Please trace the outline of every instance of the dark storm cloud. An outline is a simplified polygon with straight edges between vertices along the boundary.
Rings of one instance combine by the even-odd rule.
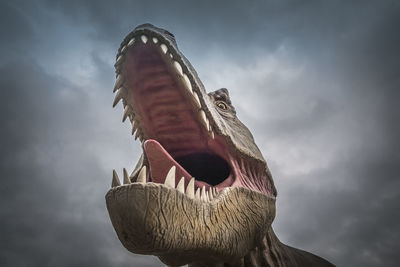
[[[319,254],[340,266],[395,266],[399,259],[399,214],[396,207],[400,201],[399,178],[399,119],[398,105],[400,80],[398,75],[400,38],[397,33],[400,23],[399,4],[395,2],[355,1],[284,1],[228,1],[157,1],[142,3],[127,1],[33,1],[1,3],[0,84],[1,157],[0,161],[3,181],[0,191],[1,237],[0,266],[160,266],[161,262],[151,257],[139,257],[126,252],[115,236],[105,208],[104,195],[109,186],[111,169],[126,167],[131,170],[138,155],[138,146],[129,137],[129,126],[120,124],[122,111],[111,109],[113,74],[112,62],[119,44],[123,37],[138,24],[149,22],[166,28],[175,34],[179,45],[198,70],[209,90],[224,86],[229,88],[240,118],[250,127],[271,167],[279,193],[277,215],[274,227],[282,241]]]
[[[0,103],[0,120],[2,125],[1,152],[0,163],[4,182],[0,188],[1,199],[0,206],[1,220],[0,224],[2,240],[1,244],[0,265],[5,266],[124,266],[133,262],[145,266],[153,265],[154,260],[148,258],[144,263],[141,258],[129,255],[118,242],[109,221],[104,202],[104,194],[108,190],[109,180],[104,181],[105,175],[94,154],[97,146],[101,147],[102,140],[92,141],[101,127],[95,126],[99,124],[90,106],[89,94],[66,79],[47,73],[32,54],[37,50],[35,26],[19,7],[3,4],[1,10],[8,23],[2,23],[2,35],[9,37],[2,40],[0,75],[1,96]],[[112,66],[106,68],[99,68],[100,76],[105,72],[109,72],[112,78]],[[99,65],[107,65],[95,56],[92,60]],[[102,102],[98,96],[97,101]]]
[[[304,93],[320,103],[306,113],[292,114],[287,121],[277,119],[263,129],[271,139],[282,133],[285,137],[280,137],[280,149],[289,148],[285,153],[295,152],[303,156],[282,158],[299,160],[297,166],[308,162],[301,157],[316,155],[314,164],[322,163],[320,167],[305,171],[299,166],[297,174],[289,173],[285,170],[278,170],[275,174],[277,185],[281,193],[278,203],[278,216],[275,226],[279,232],[283,234],[285,241],[323,255],[340,266],[394,266],[398,263],[399,215],[395,207],[400,202],[399,183],[399,146],[397,141],[399,134],[397,102],[399,95],[398,63],[399,53],[396,48],[400,45],[400,41],[396,31],[400,23],[398,6],[390,4],[385,6],[360,6],[356,15],[351,17],[352,23],[346,18],[337,40],[331,43],[328,50],[322,48],[326,41],[310,40],[321,47],[317,48],[317,57],[305,49],[301,50],[313,61],[312,69],[321,68],[314,73],[314,83],[299,92],[292,92],[290,99],[301,101]],[[285,141],[300,148],[285,146]],[[296,161],[284,167],[296,167]],[[288,235],[287,229],[298,229]],[[318,141],[322,132],[324,137]],[[320,52],[330,52],[325,55]],[[273,159],[274,154],[268,156]]]

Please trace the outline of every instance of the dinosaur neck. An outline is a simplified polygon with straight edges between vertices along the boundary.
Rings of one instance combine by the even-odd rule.
[[[198,262],[187,265],[190,267],[250,267],[271,266],[269,267],[282,266],[334,266],[327,261],[315,255],[286,245],[280,242],[271,227],[260,243],[246,255],[242,258],[233,262]]]
[[[204,266],[210,267],[241,266],[245,267],[256,266],[282,266],[279,264],[285,256],[281,254],[283,253],[282,245],[271,228],[270,229],[259,244],[246,255],[244,257],[233,262],[225,263],[227,262],[198,262],[187,265],[190,267],[206,267]]]

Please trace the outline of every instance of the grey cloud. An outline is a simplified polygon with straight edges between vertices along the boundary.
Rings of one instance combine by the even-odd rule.
[[[123,1],[117,3],[106,1],[34,1],[27,3],[1,3],[1,48],[0,78],[1,166],[3,181],[0,191],[1,237],[0,265],[5,266],[79,266],[86,265],[109,266],[162,266],[155,257],[131,255],[120,244],[109,221],[104,202],[104,195],[110,184],[111,170],[126,167],[131,170],[140,148],[131,140],[129,126],[120,124],[122,109],[111,110],[113,74],[112,62],[121,39],[138,24],[148,22],[164,27],[175,34],[179,45],[204,79],[209,91],[221,85],[216,78],[224,68],[228,70],[224,75],[240,118],[250,127],[272,170],[279,194],[277,216],[273,226],[283,242],[320,254],[340,266],[395,266],[398,261],[399,217],[396,206],[399,202],[399,115],[397,102],[399,98],[398,63],[400,42],[398,32],[399,18],[399,4],[395,2],[354,1],[332,2],[318,1],[254,2],[201,2],[157,1],[146,3]],[[301,71],[288,80],[274,73],[254,78],[252,66],[266,55],[274,57],[283,71],[293,66]],[[72,55],[73,63],[54,60],[54,56],[65,61],[67,55]],[[231,70],[245,74],[239,80]],[[278,53],[282,46],[286,52],[283,56]],[[78,76],[76,68],[86,71]]]
[[[0,67],[1,98],[0,103],[0,120],[2,124],[1,153],[1,168],[4,182],[0,190],[1,234],[2,238],[0,260],[1,266],[110,266],[114,265],[129,266],[136,262],[142,266],[157,266],[157,260],[153,258],[144,258],[131,255],[120,245],[112,228],[105,208],[104,195],[108,189],[111,170],[105,174],[95,151],[107,148],[102,142],[111,143],[109,139],[112,135],[107,132],[107,118],[96,118],[96,104],[104,106],[101,89],[93,101],[89,100],[93,97],[87,89],[77,86],[73,77],[69,80],[47,72],[35,59],[34,53],[38,48],[35,44],[35,31],[28,20],[18,8],[7,6],[3,11],[7,16],[9,24],[1,23],[4,31],[21,30],[19,38],[13,37],[2,44],[2,54],[4,59]],[[104,72],[110,72],[109,79],[113,76],[111,67],[98,69],[99,84]],[[98,64],[107,65],[94,55],[92,60]],[[108,110],[111,114],[111,104],[107,102]],[[108,151],[101,151],[105,154],[114,152]],[[92,137],[100,135],[99,139]]]

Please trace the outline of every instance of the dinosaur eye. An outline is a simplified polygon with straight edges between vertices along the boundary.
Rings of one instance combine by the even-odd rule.
[[[222,109],[223,110],[227,110],[227,105],[225,103],[221,102],[217,102],[216,104],[218,108]]]

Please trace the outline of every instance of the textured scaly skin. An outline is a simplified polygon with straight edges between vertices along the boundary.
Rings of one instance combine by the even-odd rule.
[[[268,167],[249,130],[237,117],[226,89],[221,89],[208,94],[189,61],[179,52],[173,35],[166,31],[148,24],[139,26],[124,39],[118,53],[118,57],[123,55],[129,41],[142,35],[156,37],[167,46],[172,58],[178,61],[189,78],[194,90],[198,95],[203,109],[215,134],[224,139],[229,148],[229,153],[236,159],[243,175],[242,180],[243,187],[233,187],[224,189],[215,199],[207,203],[200,202],[190,198],[174,189],[155,183],[137,183],[139,171],[149,163],[143,154],[129,179],[133,183],[114,187],[106,194],[107,206],[113,225],[122,244],[133,253],[157,255],[168,266],[179,266],[187,264],[191,267],[206,266],[333,266],[332,264],[313,254],[285,245],[279,241],[270,225],[275,217],[275,204],[276,190]],[[215,107],[216,102],[222,99],[230,107],[229,112],[222,112]],[[147,139],[146,132],[140,132],[139,139]],[[121,68],[117,66],[117,74],[123,75]],[[140,113],[136,120],[140,121]],[[125,105],[130,101],[124,100]]]

